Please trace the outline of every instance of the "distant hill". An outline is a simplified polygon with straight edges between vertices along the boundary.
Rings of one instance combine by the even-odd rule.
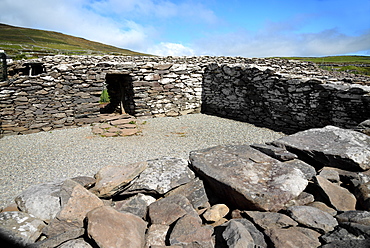
[[[138,55],[148,55],[141,53],[132,51],[96,42],[90,41],[85,39],[56,32],[25,28],[12,26],[0,23],[0,50],[5,50],[6,54],[14,59],[27,58],[33,58],[41,56],[61,54],[72,55],[102,55],[106,54],[121,55],[129,55],[133,56]]]

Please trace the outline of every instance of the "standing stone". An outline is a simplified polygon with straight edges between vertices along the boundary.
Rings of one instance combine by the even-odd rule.
[[[370,169],[370,151],[369,147],[370,141],[370,137],[362,133],[332,126],[327,126],[323,128],[311,129],[297,133],[292,135],[286,136],[273,142],[273,144],[281,147],[285,147],[288,151],[292,151],[296,154],[315,160],[324,166],[340,168],[345,170],[354,171],[362,171]]]
[[[44,222],[40,219],[36,218],[33,216],[27,213],[16,211],[12,212],[4,212],[0,213],[0,241],[7,241],[11,244],[16,245],[24,245],[29,244],[34,242],[38,239],[41,234],[41,230],[46,226]]]
[[[191,165],[196,173],[205,179],[213,192],[217,192],[219,197],[225,200],[229,204],[238,209],[273,211],[277,211],[284,208],[284,204],[301,194],[308,184],[307,178],[312,174],[313,168],[304,162],[297,160],[293,160],[285,162],[281,162],[266,155],[254,149],[247,145],[241,145],[237,146],[219,146],[197,151],[192,151],[190,154]]]
[[[145,243],[145,238],[146,222],[135,215],[128,213],[119,212],[108,206],[103,206],[90,211],[87,215],[87,235],[94,240],[100,248],[123,247],[142,248]]]
[[[320,190],[316,193],[318,193],[333,206],[336,210],[340,211],[344,211],[355,210],[356,204],[356,198],[346,189],[337,185],[318,175],[317,177],[316,175],[316,182]]]
[[[135,178],[144,170],[148,167],[146,162],[139,162],[135,163],[128,164],[124,166],[107,166],[102,168],[95,176],[96,180],[96,184],[92,190],[95,194],[99,197],[107,198],[119,193]]]
[[[152,160],[147,160],[148,167],[141,173],[139,177],[129,188],[125,190],[122,194],[129,194],[141,192],[142,193],[149,193],[164,194],[172,189],[189,182],[195,177],[193,172],[188,168],[188,161],[184,159],[174,158],[168,158],[164,157],[164,158]]]
[[[60,189],[63,181],[55,181],[55,182],[36,185],[32,185],[15,198],[18,208],[22,211],[30,214],[47,222],[54,218],[61,209],[60,200],[59,193],[60,195]]]
[[[319,209],[313,207],[307,206],[294,206],[287,209],[287,211],[290,217],[302,225],[316,230],[322,233],[326,233],[334,230],[334,229],[338,224],[337,220],[329,214]]]
[[[318,239],[320,235],[319,233],[313,230],[301,227],[291,227],[286,229],[274,228],[265,230],[265,234],[269,237],[275,248],[313,248],[321,246],[321,244]]]

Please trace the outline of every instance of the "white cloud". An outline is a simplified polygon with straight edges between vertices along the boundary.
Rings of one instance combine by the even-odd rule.
[[[147,50],[147,53],[154,54],[152,55],[167,56],[193,56],[195,53],[193,49],[189,47],[183,46],[185,45],[175,43],[161,42],[161,43],[154,45]]]

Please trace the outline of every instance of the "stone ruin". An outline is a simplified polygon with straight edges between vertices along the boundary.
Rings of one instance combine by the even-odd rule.
[[[175,116],[199,112],[245,121],[256,125],[290,133],[330,125],[347,128],[353,128],[370,117],[370,94],[369,77],[350,74],[333,73],[319,69],[314,63],[276,59],[252,59],[236,57],[168,57],[92,56],[51,56],[38,59],[15,62],[9,65],[9,79],[0,83],[0,129],[5,134],[25,134],[100,122],[100,113],[112,113],[118,109],[134,117],[151,116]],[[103,109],[99,103],[100,95],[105,87],[111,97],[111,103]]]
[[[314,64],[272,59],[218,58],[210,57],[179,58],[169,57],[77,57],[55,56],[27,62],[28,67],[21,63],[11,66],[11,79],[1,83],[0,97],[2,129],[5,134],[23,134],[101,122],[101,112],[113,112],[118,109],[133,116],[176,116],[199,111],[249,122],[292,134],[267,144],[220,146],[190,152],[188,160],[169,157],[118,166],[103,167],[93,178],[83,176],[31,186],[15,198],[15,203],[3,209],[0,215],[0,230],[2,242],[10,247],[102,247],[174,248],[225,247],[326,247],[370,247],[370,164],[369,109],[370,89],[368,77],[339,74],[335,75],[319,70]],[[105,83],[115,98],[107,108],[100,108],[98,100]],[[132,117],[123,113],[124,119],[110,119],[110,124],[115,121],[125,122]],[[39,75],[29,68],[41,68]]]

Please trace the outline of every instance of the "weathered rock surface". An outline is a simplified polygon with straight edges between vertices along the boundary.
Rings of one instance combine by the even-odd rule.
[[[187,160],[172,158],[164,158],[133,164],[104,168],[96,175],[96,179],[87,177],[78,177],[30,187],[16,197],[16,205],[7,206],[0,214],[0,241],[10,247],[14,244],[23,245],[27,244],[31,248],[73,247],[90,248],[120,247],[161,248],[167,247],[186,248],[215,247],[219,248],[236,247],[264,247],[268,248],[287,247],[359,247],[369,247],[370,235],[370,212],[365,210],[363,203],[370,197],[366,190],[370,179],[370,170],[358,172],[329,167],[325,167],[317,171],[311,165],[316,166],[322,153],[312,153],[312,159],[307,161],[310,165],[291,155],[280,157],[281,161],[271,157],[280,154],[280,148],[260,146],[261,149],[255,149],[247,145],[222,146],[191,152],[190,156],[191,164],[188,168]],[[357,145],[348,144],[347,150],[355,149]],[[293,151],[302,159],[302,154],[297,150]],[[363,157],[363,151],[359,150],[358,157]],[[194,169],[195,175],[189,168]]]
[[[96,184],[92,190],[97,196],[102,197],[110,197],[121,192],[134,178],[138,177],[141,172],[146,169],[148,163],[144,162],[137,162],[139,163],[134,163],[123,166],[107,166],[102,168],[95,176],[96,180]]]
[[[162,159],[151,160],[147,161],[147,168],[140,174],[138,178],[130,187],[125,190],[122,194],[143,193],[149,193],[164,194],[172,189],[189,182],[195,177],[193,172],[188,168],[188,161],[184,159],[172,158],[160,158]]]
[[[269,237],[275,248],[294,248],[298,247],[303,248],[310,248],[322,246],[318,239],[320,235],[319,233],[313,230],[301,227],[291,227],[286,229],[275,228],[265,230],[265,234]]]
[[[59,196],[62,183],[62,181],[55,181],[57,182],[48,183],[37,185],[33,185],[28,188],[19,195],[15,200],[19,209],[24,212],[28,213],[47,222],[54,218],[61,209],[60,200]]]
[[[345,170],[354,171],[361,171],[370,169],[370,151],[368,147],[370,143],[370,137],[364,134],[354,131],[331,126],[327,126],[323,128],[312,129],[300,132],[293,135],[287,136],[273,142],[273,144],[281,147],[285,147],[287,150],[292,152],[299,151],[298,157],[304,156],[307,159],[312,159],[325,166],[340,168]]]
[[[365,210],[370,211],[370,182],[368,182],[357,186],[355,190],[355,194],[358,200],[359,205]]]
[[[36,218],[33,216],[23,212],[14,211],[10,212],[4,212],[0,213],[0,237],[13,243],[20,245],[28,245],[36,241],[39,237],[42,229],[46,226],[44,222],[40,219]]]
[[[315,180],[319,187],[318,189],[319,189],[317,193],[321,195],[327,202],[337,210],[344,211],[355,210],[356,203],[356,199],[354,195],[352,194],[346,189],[336,184],[332,183],[326,179],[321,176],[317,175]]]
[[[272,211],[277,211],[283,208],[285,203],[296,197],[305,189],[308,184],[307,178],[301,169],[314,170],[307,164],[298,160],[294,160],[286,162],[281,162],[266,155],[246,145],[238,146],[220,146],[192,152],[190,154],[191,164],[195,172],[205,179],[210,186],[215,192],[219,192],[219,196],[226,199],[235,207],[241,209],[248,209]]]
[[[90,211],[87,215],[87,228],[88,236],[96,242],[98,246],[102,248],[117,247],[143,247],[145,243],[145,232],[147,223],[135,215],[128,213],[119,212],[108,206],[103,206]]]
[[[289,216],[300,224],[309,228],[314,229],[322,233],[326,233],[334,230],[334,229],[338,224],[337,220],[329,214],[321,210],[314,207],[306,206],[294,206],[287,209]]]
[[[256,225],[263,229],[281,228],[285,228],[297,226],[299,224],[298,223],[286,215],[279,213],[267,212],[249,211],[245,211],[245,212],[249,218],[250,217]]]

